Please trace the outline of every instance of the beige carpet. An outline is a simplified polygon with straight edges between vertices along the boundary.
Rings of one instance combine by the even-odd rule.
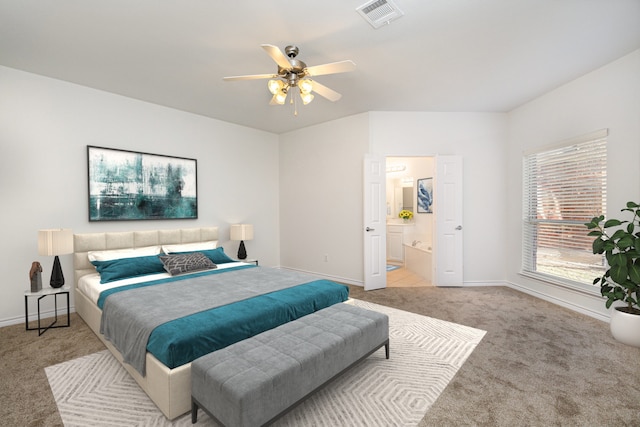
[[[640,426],[640,350],[617,342],[611,337],[608,324],[505,287],[445,288],[428,287],[416,288],[391,288],[366,292],[361,287],[350,286],[351,297],[484,330],[486,335],[419,423],[419,427],[436,426]],[[0,328],[0,426],[63,426],[62,422],[44,371],[46,367],[103,350],[104,346],[76,314],[72,312],[71,327],[48,331],[39,337],[36,331],[25,331],[23,323]]]
[[[416,426],[485,334],[484,331],[375,304],[354,300],[353,304],[389,315],[391,359],[387,360],[381,349],[318,392],[277,422],[276,426],[327,426]],[[183,416],[172,422],[167,421],[161,413],[108,351],[96,353],[49,367],[45,369],[59,411],[65,426],[96,426],[101,427],[126,425],[147,426],[191,426],[190,415]],[[213,421],[200,411],[198,426],[216,426]]]

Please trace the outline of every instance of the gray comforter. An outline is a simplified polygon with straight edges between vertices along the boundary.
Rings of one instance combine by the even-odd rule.
[[[223,271],[213,274],[129,290],[112,294],[105,300],[102,315],[100,332],[119,350],[125,360],[144,376],[145,372],[146,348],[150,334],[157,326],[172,320],[253,297],[317,280],[314,276],[290,271],[259,267],[236,270]]]

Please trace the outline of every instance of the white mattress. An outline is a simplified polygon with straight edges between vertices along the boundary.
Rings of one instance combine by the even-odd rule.
[[[78,287],[82,293],[85,295],[96,305],[101,292],[112,288],[161,279],[172,277],[167,273],[161,273],[130,278],[120,280],[103,284],[100,283],[100,275],[97,273],[82,276],[78,283]],[[248,263],[240,262],[231,262],[229,263],[217,264],[217,270],[246,265]]]

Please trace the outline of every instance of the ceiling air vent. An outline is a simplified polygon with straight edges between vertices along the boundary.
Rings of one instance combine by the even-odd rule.
[[[356,11],[370,24],[375,28],[379,28],[393,20],[405,15],[392,0],[374,0],[366,3],[357,8]]]

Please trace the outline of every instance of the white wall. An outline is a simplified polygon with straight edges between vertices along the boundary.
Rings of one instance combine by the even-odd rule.
[[[371,152],[385,156],[429,156],[437,154],[461,154],[464,158],[464,227],[464,270],[465,284],[504,284],[505,233],[506,185],[504,177],[506,158],[506,114],[371,112],[281,135],[280,178],[282,266],[339,278],[350,283],[363,284],[363,228],[362,169],[364,154]],[[323,262],[326,253],[330,261]]]
[[[37,255],[37,229],[64,227],[83,232],[207,226],[216,225],[220,227],[221,242],[228,254],[235,255],[238,242],[228,242],[229,223],[248,222],[255,225],[255,239],[246,243],[248,255],[259,259],[262,266],[279,265],[278,192],[278,135],[239,126],[0,66],[0,194],[1,198],[0,221],[5,230],[0,248],[3,276],[0,303],[0,325],[23,321],[24,312],[23,292],[29,288],[28,272],[32,261],[40,261],[44,268],[43,281],[47,287],[53,259]],[[199,216],[197,220],[88,222],[86,145],[102,146],[198,159]],[[60,256],[67,283],[72,284],[73,276],[71,255]]]
[[[383,156],[409,156],[460,155],[463,159],[463,174],[464,280],[465,285],[486,284],[502,284],[505,277],[505,241],[507,237],[504,227],[507,202],[506,197],[506,181],[504,175],[506,163],[506,141],[507,119],[506,114],[478,113],[383,112],[371,112],[370,116],[371,152]]]
[[[507,250],[507,276],[513,287],[605,320],[609,316],[600,297],[550,285],[544,282],[526,278],[518,274],[521,266],[521,209],[522,151],[530,150],[603,128],[609,128],[608,146],[607,189],[608,196],[607,205],[608,215],[616,216],[628,200],[640,201],[640,49],[606,66],[592,72],[516,109],[509,114],[509,144],[506,180],[508,184],[507,227],[509,238],[506,242]],[[594,287],[594,294],[599,295],[598,288]]]
[[[363,275],[363,196],[363,160],[368,148],[369,138],[368,129],[369,123],[367,114],[360,114],[281,135],[280,140],[280,194],[281,266],[316,273],[350,283],[361,284]]]

